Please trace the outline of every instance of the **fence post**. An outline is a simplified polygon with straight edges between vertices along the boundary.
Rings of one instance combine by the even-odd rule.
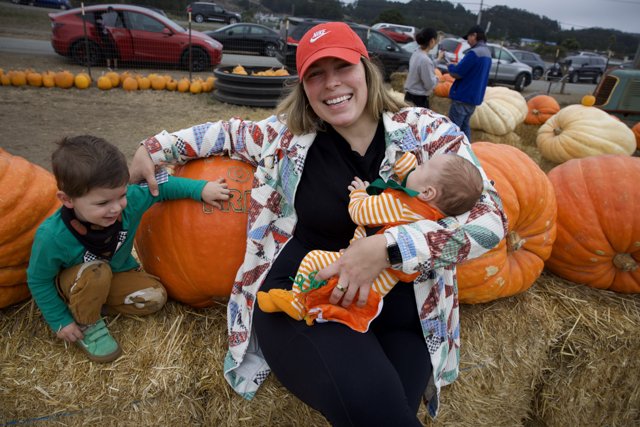
[[[91,68],[89,58],[89,44],[86,27],[86,17],[85,13],[84,2],[81,2],[81,12],[83,24],[83,28],[85,44],[85,59],[88,73],[91,79],[92,79]]]
[[[189,47],[188,45],[189,56],[188,54],[189,60],[188,59],[189,64],[189,80],[191,83],[192,79],[192,25],[191,12],[189,12],[188,15],[188,32],[189,34],[188,41]]]

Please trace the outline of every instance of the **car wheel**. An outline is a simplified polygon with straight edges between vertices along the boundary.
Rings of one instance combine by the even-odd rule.
[[[527,84],[527,76],[524,74],[519,74],[516,78],[515,82],[514,83],[514,89],[519,92],[522,92]]]
[[[534,68],[532,72],[532,77],[534,80],[538,80],[542,77],[544,72],[542,68],[536,67],[538,68]]]
[[[73,61],[81,65],[97,65],[99,62],[101,57],[99,48],[97,44],[91,41],[79,40],[71,47],[70,52],[70,56]]]
[[[200,23],[204,22],[204,18],[203,15],[199,14],[196,14],[194,18],[195,22]]]
[[[275,57],[276,55],[277,48],[275,44],[271,43],[267,43],[264,49],[264,55],[270,57]]]
[[[210,59],[208,54],[203,50],[199,48],[193,47],[191,55],[191,64],[192,62],[191,70],[194,72],[198,72],[207,71],[210,67]],[[189,69],[189,53],[188,49],[183,53],[182,62],[185,69]]]
[[[572,73],[569,77],[569,81],[572,83],[578,83],[578,74],[576,73]]]
[[[235,18],[230,18],[228,23],[230,24],[234,24],[238,22],[239,21]]]
[[[593,79],[593,83],[596,84],[600,83],[600,81],[602,76],[599,72]]]

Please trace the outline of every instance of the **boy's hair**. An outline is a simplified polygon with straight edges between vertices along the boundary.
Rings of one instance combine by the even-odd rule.
[[[470,161],[460,156],[453,154],[445,154],[449,159],[437,184],[439,195],[436,202],[440,210],[447,215],[459,215],[469,211],[476,204],[480,197],[483,190],[483,179],[477,167]]]
[[[129,172],[124,154],[115,146],[101,138],[89,135],[83,135],[72,137],[66,137],[56,142],[58,148],[52,153],[52,169],[57,182],[58,189],[62,191],[72,198],[82,197],[95,188],[116,188],[127,184],[129,180]]]
[[[292,134],[298,135],[316,132],[323,129],[323,124],[321,120],[312,109],[304,91],[303,82],[297,81],[291,91],[279,104],[276,111],[276,116],[287,125]],[[395,113],[407,106],[404,102],[394,99],[384,85],[384,79],[380,68],[369,59],[362,57],[361,61],[364,65],[366,81],[368,90],[368,98],[365,107],[365,111],[378,120],[384,111]]]

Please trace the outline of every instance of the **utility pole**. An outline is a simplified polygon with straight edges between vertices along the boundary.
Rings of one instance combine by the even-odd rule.
[[[483,6],[483,0],[480,0],[480,7],[478,15],[476,24],[479,25],[480,25],[481,21],[482,10]]]

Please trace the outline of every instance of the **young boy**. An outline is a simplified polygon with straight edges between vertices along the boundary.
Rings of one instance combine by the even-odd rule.
[[[389,227],[426,219],[436,221],[448,216],[459,215],[469,211],[479,199],[483,188],[483,181],[478,168],[465,158],[452,154],[436,154],[419,166],[413,153],[406,153],[395,163],[394,170],[402,184],[391,181],[387,183],[379,179],[370,185],[356,177],[349,187],[350,195],[349,212],[352,220],[358,225],[351,241],[368,236],[367,228],[376,227],[379,234]],[[352,305],[347,309],[327,303],[334,287],[345,292],[337,283],[337,278],[333,278],[325,285],[314,280],[315,273],[340,258],[340,252],[313,250],[304,257],[297,272],[292,290],[272,289],[267,293],[258,291],[258,304],[264,312],[285,312],[293,318],[299,320],[305,319],[309,325],[315,320],[331,320],[344,323],[358,331],[365,332],[381,308],[382,299],[398,281],[413,282],[419,273],[407,274],[392,267],[385,270],[373,282],[369,300],[364,308]]]
[[[229,191],[223,178],[210,182],[173,177],[160,186],[160,195],[154,198],[147,189],[137,185],[128,185],[129,173],[125,156],[113,145],[98,137],[85,135],[61,139],[52,157],[52,166],[58,189],[57,195],[64,205],[40,225],[36,233],[27,273],[28,286],[46,321],[60,339],[77,344],[93,362],[111,362],[120,356],[121,349],[106,327],[102,314],[117,314],[148,315],[161,309],[167,298],[165,289],[157,278],[144,272],[131,254],[135,233],[144,212],[156,202],[173,199],[190,198],[220,207],[220,201],[229,199]]]

